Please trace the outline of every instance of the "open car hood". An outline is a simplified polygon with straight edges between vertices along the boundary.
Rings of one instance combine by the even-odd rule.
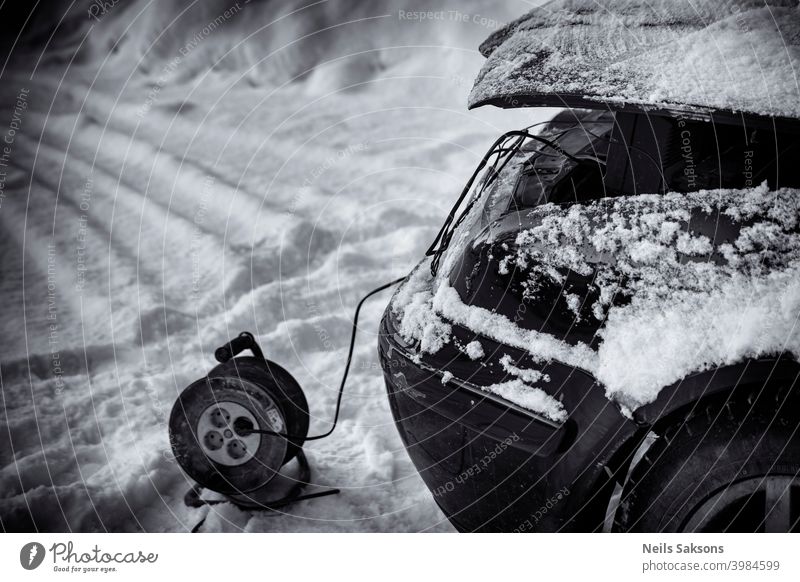
[[[479,48],[487,60],[476,80],[469,99],[470,108],[490,104],[502,107],[541,106],[596,107],[600,104],[620,109],[659,110],[704,116],[710,113],[737,114],[800,119],[800,9],[798,0],[553,0],[493,33]]]

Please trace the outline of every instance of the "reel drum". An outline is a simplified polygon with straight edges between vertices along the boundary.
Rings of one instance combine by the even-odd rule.
[[[265,361],[253,339],[257,357],[231,358],[233,349],[225,353],[217,349],[217,360],[226,360],[209,372],[208,376],[191,383],[180,395],[172,409],[169,422],[170,440],[174,455],[184,471],[202,487],[227,495],[234,495],[252,492],[264,487],[280,472],[281,467],[293,459],[301,449],[309,427],[308,404],[300,386],[288,372],[273,362]],[[281,433],[276,435],[259,433],[251,430]],[[292,435],[291,440],[281,435]]]

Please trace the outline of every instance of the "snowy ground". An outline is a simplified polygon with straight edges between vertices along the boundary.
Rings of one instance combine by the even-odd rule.
[[[540,119],[543,112],[466,111],[466,96],[482,60],[476,46],[494,28],[473,16],[504,22],[529,9],[527,3],[462,3],[431,10],[457,10],[468,16],[423,22],[401,16],[402,3],[327,3],[287,16],[257,37],[247,37],[280,16],[272,4],[248,3],[206,34],[207,26],[234,3],[178,4],[155,15],[148,2],[134,1],[53,40],[40,62],[41,45],[2,69],[0,132],[13,132],[0,209],[2,325],[0,429],[0,516],[3,529],[35,528],[44,531],[186,531],[207,512],[184,507],[182,497],[190,483],[170,456],[165,422],[177,393],[212,366],[212,348],[243,329],[255,332],[269,357],[293,372],[309,396],[313,433],[328,428],[357,298],[373,286],[406,273],[423,253],[470,172],[498,133]],[[409,461],[391,420],[376,354],[376,326],[389,294],[373,299],[365,311],[340,425],[332,437],[306,447],[317,483],[342,488],[341,495],[305,502],[276,515],[251,514],[227,505],[216,506],[207,519],[205,530],[292,531],[445,531],[451,529]]]

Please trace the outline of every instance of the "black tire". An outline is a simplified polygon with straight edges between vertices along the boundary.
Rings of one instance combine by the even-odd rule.
[[[691,417],[667,427],[630,473],[615,520],[615,530],[638,532],[725,531],[797,531],[800,523],[800,432],[796,398],[791,402],[772,396],[764,396],[761,403],[751,395],[694,408]]]
[[[310,420],[308,404],[305,395],[300,386],[291,374],[279,365],[268,360],[264,361],[254,357],[237,357],[217,366],[209,372],[208,377],[230,376],[239,377],[251,381],[269,394],[282,411],[286,424],[286,434],[302,437],[287,441],[287,449],[283,464],[287,463],[295,457],[302,446],[308,433]]]

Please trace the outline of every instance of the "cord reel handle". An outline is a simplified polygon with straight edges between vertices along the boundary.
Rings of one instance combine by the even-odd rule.
[[[249,349],[257,359],[265,360],[261,349],[252,333],[246,331],[241,333],[230,341],[216,349],[214,353],[216,360],[220,363],[225,363],[242,352]]]

